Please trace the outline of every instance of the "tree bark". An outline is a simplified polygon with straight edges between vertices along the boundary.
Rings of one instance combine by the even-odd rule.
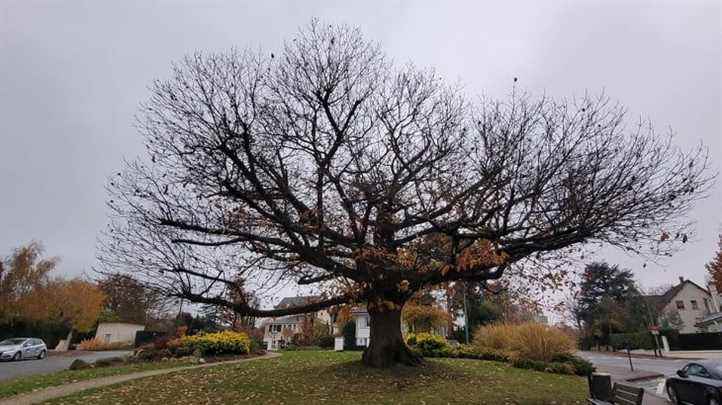
[[[390,367],[396,364],[402,364],[415,366],[422,364],[422,358],[411,351],[405,343],[401,331],[401,309],[381,311],[369,309],[370,321],[370,342],[368,347],[364,351],[362,360],[365,365],[378,368],[385,368]]]

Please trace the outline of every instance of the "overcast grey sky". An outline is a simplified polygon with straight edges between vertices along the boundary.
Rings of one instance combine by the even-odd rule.
[[[513,77],[519,77],[519,86],[536,94],[570,96],[602,91],[628,106],[631,119],[648,116],[659,130],[674,129],[680,146],[693,146],[703,142],[710,150],[717,171],[722,165],[722,12],[719,0],[467,2],[378,1],[346,2],[316,1],[66,1],[0,0],[0,256],[31,239],[43,241],[49,254],[61,256],[60,273],[76,276],[94,265],[96,237],[106,222],[104,179],[122,167],[122,158],[132,158],[142,152],[141,138],[133,128],[133,116],[139,102],[149,96],[146,87],[153,79],[168,77],[170,62],[196,50],[225,50],[233,46],[278,51],[283,41],[316,16],[324,22],[358,24],[370,39],[378,40],[396,61],[434,67],[451,81],[462,81],[467,92],[502,97],[510,92]],[[644,287],[672,282],[680,275],[703,282],[704,264],[712,257],[722,225],[722,191],[719,183],[707,200],[696,206],[697,235],[680,253],[660,265],[650,264],[643,270],[642,261],[612,250],[603,254],[609,262],[634,269]]]

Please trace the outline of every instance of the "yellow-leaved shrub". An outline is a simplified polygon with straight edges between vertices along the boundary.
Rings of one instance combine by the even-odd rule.
[[[213,333],[201,334],[190,336],[184,336],[180,338],[180,344],[194,351],[199,350],[203,355],[212,354],[246,354],[250,353],[251,341],[249,337],[246,333],[230,331],[224,331]]]

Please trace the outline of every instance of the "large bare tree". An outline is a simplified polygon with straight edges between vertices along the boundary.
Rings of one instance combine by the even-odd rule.
[[[173,68],[172,79],[155,82],[138,118],[149,157],[129,163],[109,184],[113,221],[101,245],[100,261],[115,269],[126,269],[172,295],[194,302],[224,306],[249,316],[266,317],[303,313],[350,302],[365,303],[371,316],[371,342],[362,360],[372,366],[419,362],[403,342],[399,319],[405,302],[419,289],[447,282],[497,279],[528,260],[540,261],[588,242],[603,242],[632,251],[665,254],[685,226],[684,215],[711,183],[704,148],[683,152],[670,145],[671,136],[659,136],[646,124],[625,125],[625,109],[602,96],[563,101],[514,93],[504,102],[469,100],[459,88],[446,85],[433,71],[392,64],[374,43],[365,40],[357,29],[313,23],[299,32],[277,55],[237,51],[189,56]],[[267,310],[222,298],[240,277],[258,292],[283,283],[318,286],[325,293],[320,300],[297,307]]]

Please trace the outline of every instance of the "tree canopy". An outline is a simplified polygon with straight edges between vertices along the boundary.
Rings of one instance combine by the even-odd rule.
[[[718,249],[714,256],[712,260],[705,265],[705,267],[711,279],[718,291],[722,291],[722,234],[719,234]]]
[[[649,326],[656,324],[657,310],[646,301],[637,286],[632,272],[604,262],[595,262],[587,265],[582,274],[582,281],[573,306],[574,316],[584,335],[600,344],[609,344],[609,333],[620,332],[633,332],[646,331]]]
[[[139,126],[145,138],[148,158],[129,162],[109,183],[112,223],[101,245],[100,259],[106,266],[130,272],[174,296],[200,303],[224,306],[250,316],[276,316],[307,312],[349,302],[365,302],[371,315],[371,344],[363,356],[367,364],[379,366],[415,361],[404,345],[398,325],[403,304],[423,288],[457,280],[475,281],[497,279],[531,261],[537,263],[585,243],[602,242],[636,252],[668,253],[676,240],[669,238],[660,243],[660,233],[684,231],[684,215],[711,182],[704,148],[686,152],[673,147],[670,137],[660,136],[646,123],[627,124],[624,108],[603,96],[566,100],[531,97],[515,89],[508,101],[470,99],[460,88],[446,84],[433,70],[392,63],[375,43],[365,40],[357,28],[312,23],[303,29],[277,53],[238,51],[193,54],[173,66],[171,78],[154,82],[139,115]],[[267,310],[227,299],[223,292],[242,276],[250,290],[267,291],[281,284],[315,285],[326,294],[319,301],[291,308]]]
[[[147,288],[144,284],[127,274],[111,273],[103,276],[97,282],[99,288],[105,295],[104,311],[102,316],[105,321],[116,321],[146,324],[148,320],[159,317],[164,311],[166,306],[165,297],[158,291]]]

